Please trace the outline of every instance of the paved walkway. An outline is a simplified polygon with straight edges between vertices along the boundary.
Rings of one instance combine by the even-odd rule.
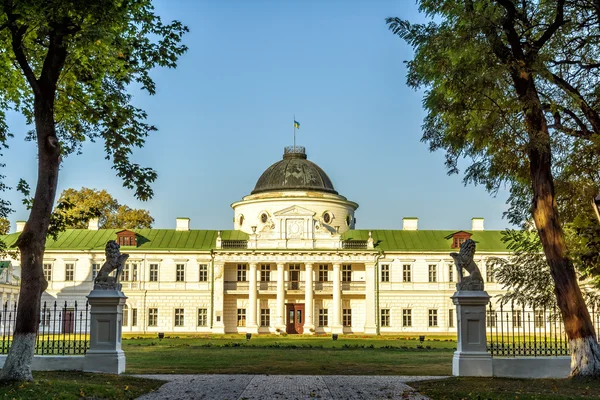
[[[289,375],[139,375],[142,377],[169,381],[157,391],[138,398],[142,400],[187,400],[194,399],[249,400],[260,399],[311,400],[315,399],[328,400],[391,399],[427,399],[405,383],[413,381],[431,379],[441,379],[445,377],[413,376],[329,376]]]

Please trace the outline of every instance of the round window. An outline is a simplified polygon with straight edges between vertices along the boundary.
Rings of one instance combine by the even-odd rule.
[[[268,219],[268,215],[266,213],[262,213],[260,217],[260,219],[262,223],[266,223]]]
[[[331,214],[327,212],[323,215],[323,221],[328,224],[330,223],[332,218],[331,219]]]

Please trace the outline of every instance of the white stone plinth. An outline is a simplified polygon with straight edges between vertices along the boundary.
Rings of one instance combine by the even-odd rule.
[[[95,289],[87,296],[90,307],[90,347],[86,354],[84,362],[84,371],[91,372],[97,372],[119,374],[125,371],[126,364],[125,360],[125,356],[121,346],[122,332],[123,307],[127,298],[120,290],[109,290]]]
[[[458,324],[457,329],[458,339],[457,350],[454,354],[453,359],[453,376],[493,376],[493,367],[491,355],[487,352],[486,345],[486,305],[488,304],[490,297],[485,291],[458,291],[452,297],[453,302],[456,306]]]

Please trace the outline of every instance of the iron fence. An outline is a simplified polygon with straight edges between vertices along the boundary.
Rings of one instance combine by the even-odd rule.
[[[570,355],[567,336],[565,332],[562,318],[559,309],[555,307],[551,309],[543,308],[539,309],[514,306],[506,307],[500,304],[499,309],[494,310],[490,304],[486,317],[486,324],[488,332],[487,339],[487,348],[492,356],[503,356],[507,357],[526,356],[536,357],[553,356],[566,356]],[[592,321],[597,333],[600,326],[600,314],[594,307],[589,310]]]
[[[61,306],[55,300],[53,305],[48,305],[46,301],[42,305],[40,315],[40,322],[36,340],[35,355],[70,355],[85,354],[89,346],[89,305],[87,300],[84,307],[79,306],[76,301],[70,305],[66,302]],[[13,341],[13,333],[15,328],[17,312],[17,303],[10,304],[6,302],[0,312],[0,328],[2,336],[0,343],[0,354],[7,354]]]

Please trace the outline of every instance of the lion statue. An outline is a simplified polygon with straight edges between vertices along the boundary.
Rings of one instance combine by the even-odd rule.
[[[120,245],[113,240],[107,242],[105,249],[106,261],[100,269],[94,283],[95,283],[94,288],[105,289],[110,289],[121,290],[121,285],[119,282],[119,278],[129,254],[120,254]],[[114,277],[109,275],[116,270],[116,273]]]
[[[450,256],[454,259],[458,274],[458,281],[456,285],[457,291],[465,290],[474,291],[480,291],[484,289],[484,285],[480,270],[473,259],[476,247],[475,241],[468,239],[460,245],[460,253],[450,253]],[[468,276],[464,276],[464,269],[470,274]]]

